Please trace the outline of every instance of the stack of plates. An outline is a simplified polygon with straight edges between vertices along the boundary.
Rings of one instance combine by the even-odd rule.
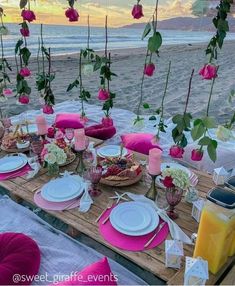
[[[156,229],[159,223],[159,217],[155,210],[150,206],[145,203],[139,202],[126,202],[116,206],[112,211],[110,215],[110,222],[115,229],[119,232],[131,236],[141,236],[150,233]]]
[[[66,177],[62,178],[59,178],[51,181],[43,186],[41,190],[41,197],[47,201],[57,203],[65,202],[69,201],[78,197],[83,193],[84,189],[82,182],[79,181],[71,177]]]
[[[121,154],[121,147],[117,145],[109,145],[101,147],[97,150],[97,155],[102,158],[103,158],[114,157],[112,158],[119,157]],[[128,152],[126,148],[123,148],[122,156],[124,157],[125,156],[129,153]]]
[[[26,166],[28,162],[26,157],[19,154],[20,155],[14,156],[7,156],[3,158],[0,159],[0,174],[6,174],[12,172],[17,171],[21,169],[25,166]]]

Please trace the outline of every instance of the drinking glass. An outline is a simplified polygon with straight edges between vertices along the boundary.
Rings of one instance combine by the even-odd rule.
[[[74,137],[74,129],[70,128],[66,128],[65,131],[65,135],[66,137],[69,141],[70,149],[71,147],[71,143]]]
[[[84,176],[85,178],[86,179],[90,181],[92,185],[90,190],[89,191],[89,192],[92,197],[96,197],[100,195],[101,194],[101,190],[98,189],[98,183],[100,182],[102,175],[102,167],[98,166],[94,167],[91,167],[86,171]]]
[[[174,220],[174,219],[178,218],[178,214],[175,211],[175,206],[179,204],[182,198],[183,192],[183,190],[179,188],[167,188],[166,191],[166,198],[169,205],[169,210],[167,212],[168,216],[172,219]]]

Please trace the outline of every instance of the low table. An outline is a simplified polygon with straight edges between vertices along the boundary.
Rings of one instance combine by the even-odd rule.
[[[52,211],[46,211],[46,212],[67,224],[70,228],[70,234],[80,233],[84,234],[122,256],[143,269],[148,271],[155,275],[156,277],[170,285],[178,285],[183,284],[184,269],[177,270],[168,268],[165,267],[165,260],[164,243],[153,249],[140,252],[134,252],[124,251],[114,247],[104,240],[100,234],[98,229],[98,225],[95,221],[100,214],[106,207],[109,201],[109,197],[112,196],[115,190],[119,192],[132,192],[138,194],[146,194],[146,186],[142,180],[138,183],[129,187],[117,188],[101,185],[102,194],[98,197],[94,199],[94,203],[88,213],[80,213],[77,209],[60,212]],[[31,179],[27,180],[24,178],[17,178],[5,181],[1,181],[0,185],[9,191],[13,198],[17,198],[22,199],[34,205],[33,197],[36,190],[41,187],[51,179],[47,175],[46,170],[41,170],[37,176]],[[192,206],[182,201],[176,208],[179,214],[179,218],[175,221],[183,230],[186,234],[190,236],[198,230],[198,224],[191,216],[191,212]],[[199,182],[197,187],[200,197],[205,197],[208,190],[215,186],[210,175],[199,171],[193,171],[199,176]],[[207,283],[210,285],[214,284],[218,281],[229,266],[235,261],[235,257],[231,257],[221,271],[216,275],[210,274],[210,277]],[[184,245],[184,252],[185,256],[192,256],[194,247],[190,245]],[[77,163],[77,160],[71,164],[61,169],[63,170],[74,171]],[[136,159],[141,160],[146,160],[147,156],[135,153]]]

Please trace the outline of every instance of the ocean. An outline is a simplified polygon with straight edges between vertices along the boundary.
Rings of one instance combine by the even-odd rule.
[[[87,44],[87,27],[74,26],[44,25],[43,30],[45,46],[48,48],[50,47],[53,55],[61,55],[77,53],[82,48],[86,48]],[[128,48],[137,48],[146,46],[146,40],[142,41],[141,38],[143,30],[141,29],[125,28],[108,28],[108,47],[110,50]],[[163,30],[161,31],[163,38],[163,45],[184,44],[192,44],[206,42],[210,39],[213,34],[212,32],[198,31],[193,31]],[[6,24],[10,32],[10,34],[4,37],[5,56],[10,57],[14,56],[14,50],[16,42],[20,38],[19,29],[19,25],[15,24]],[[99,27],[91,27],[90,49],[91,48],[98,51],[104,49],[105,37],[104,29]],[[30,25],[31,35],[28,39],[28,43],[33,56],[36,56],[38,48],[38,40],[40,33],[40,25],[34,25]],[[235,40],[235,32],[228,35],[227,40]]]

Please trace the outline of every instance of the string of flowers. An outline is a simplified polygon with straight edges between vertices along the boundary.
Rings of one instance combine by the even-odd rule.
[[[77,22],[79,18],[79,14],[77,10],[74,7],[74,5],[77,0],[68,0],[69,8],[67,8],[66,12],[65,10],[65,15],[69,20],[69,22]]]
[[[55,75],[51,70],[51,48],[47,49],[44,45],[43,32],[43,26],[41,23],[41,27],[40,32],[41,37],[39,40],[39,44],[37,60],[38,66],[38,72],[36,78],[36,83],[37,89],[40,94],[40,98],[43,99],[44,103],[43,108],[43,113],[48,114],[53,114],[54,112],[53,105],[54,107],[55,102],[55,98],[52,89],[51,84],[54,79],[55,79]],[[46,72],[45,67],[45,59],[47,60],[48,66],[48,72]],[[42,72],[41,70],[40,63],[40,59],[39,57],[41,51]]]
[[[16,85],[18,100],[19,103],[24,105],[29,103],[29,95],[31,94],[31,90],[26,79],[32,74],[28,66],[31,55],[31,53],[27,45],[27,38],[30,34],[28,23],[33,22],[36,18],[35,14],[30,8],[30,0],[20,0],[20,7],[22,10],[21,15],[24,21],[20,25],[21,27],[20,31],[22,38],[17,41],[15,48],[15,57],[17,70]],[[18,65],[17,54],[19,57],[20,62]]]
[[[13,93],[11,89],[9,87],[8,89],[8,84],[11,83],[9,75],[7,74],[7,70],[12,70],[10,65],[5,57],[4,51],[3,36],[8,34],[8,30],[5,26],[3,20],[4,12],[2,8],[0,6],[0,21],[1,19],[0,26],[0,39],[1,49],[0,68],[0,101],[3,102],[7,100],[7,97],[12,96]],[[0,109],[1,114],[2,114],[2,110]]]
[[[137,109],[137,116],[134,122],[134,124],[139,123],[137,122],[144,120],[140,116],[141,111],[141,107],[143,103],[144,88],[144,84],[145,76],[152,77],[156,68],[154,63],[152,61],[153,56],[155,53],[158,57],[159,55],[159,50],[162,44],[162,38],[161,33],[157,31],[158,11],[158,5],[159,1],[157,0],[156,3],[154,12],[150,20],[147,24],[145,28],[142,36],[142,40],[147,37],[150,33],[152,30],[152,36],[148,38],[148,43],[144,62],[144,66],[141,80],[140,93],[140,98],[139,103]],[[139,4],[140,1],[137,1],[137,5],[134,6],[132,12],[134,18],[138,19],[140,18],[138,18],[142,11],[142,5]],[[144,104],[144,108],[149,108],[149,104]]]
[[[88,120],[86,116],[84,105],[84,102],[88,102],[91,96],[90,92],[84,88],[82,75],[89,76],[93,73],[94,69],[93,60],[94,62],[95,57],[95,53],[93,49],[90,49],[90,18],[88,14],[87,22],[88,26],[87,41],[87,47],[86,49],[82,49],[80,50],[79,59],[79,73],[77,78],[68,86],[67,91],[68,92],[75,88],[79,86],[79,98],[81,101],[81,119],[84,123]]]

